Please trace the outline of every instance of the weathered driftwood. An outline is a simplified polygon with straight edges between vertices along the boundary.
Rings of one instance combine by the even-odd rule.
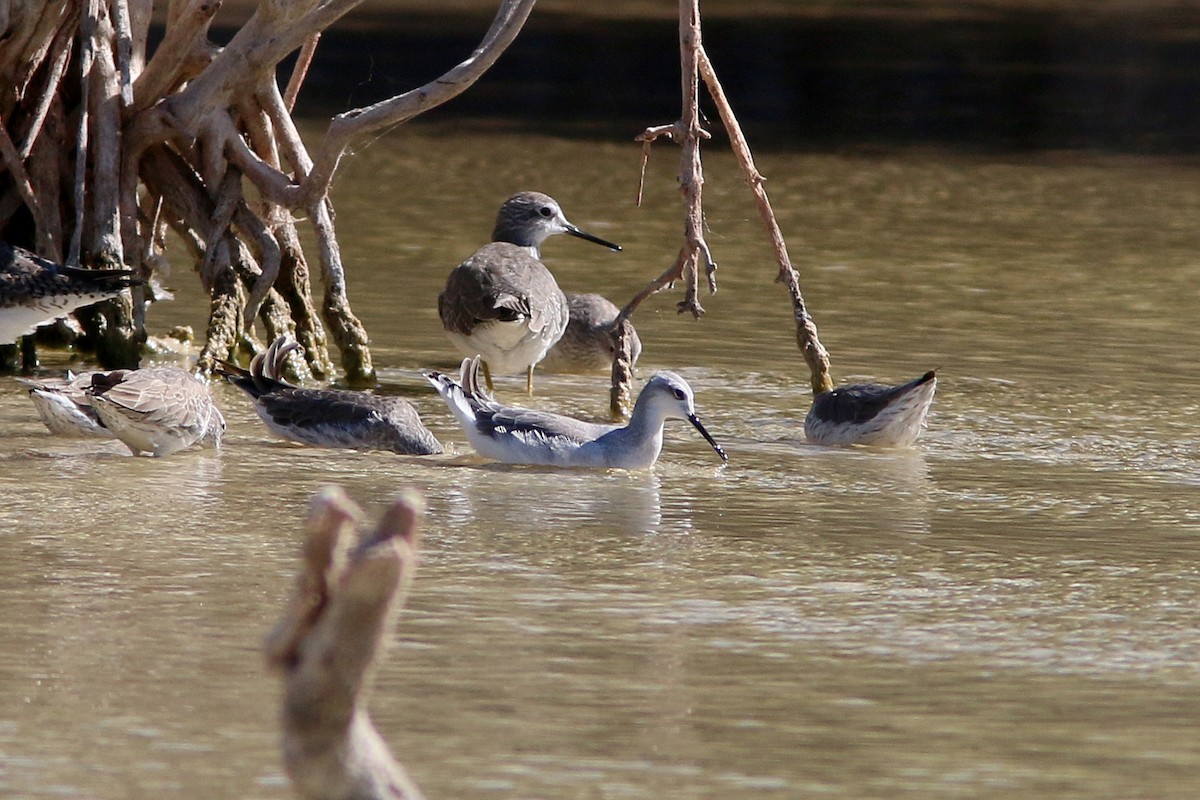
[[[328,193],[340,159],[352,143],[403,122],[462,93],[490,67],[521,30],[535,0],[503,0],[488,32],[472,56],[428,84],[380,103],[335,116],[310,156],[290,116],[320,34],[362,0],[264,0],[223,48],[210,43],[207,32],[221,0],[177,0],[166,5],[163,41],[150,53],[148,41],[153,0],[84,0],[78,3],[32,0],[23,4],[0,3],[0,31],[0,183],[0,235],[69,263],[136,266],[146,277],[163,260],[160,215],[192,251],[202,283],[212,294],[209,325],[199,367],[206,369],[241,346],[255,347],[251,326],[263,324],[268,342],[285,328],[296,335],[315,374],[326,378],[331,370],[326,341],[337,343],[347,383],[361,385],[375,382],[366,331],[351,309]],[[113,367],[137,361],[140,311],[126,304],[93,313],[96,329],[104,331],[102,361]],[[318,316],[296,219],[307,218],[315,231],[324,293]],[[298,49],[302,53],[284,94],[274,78],[279,62]]]
[[[778,280],[787,285],[797,327],[797,343],[809,367],[814,395],[832,388],[828,354],[818,339],[816,327],[802,298],[797,271],[792,268],[785,244],[764,187],[765,178],[757,171],[747,142],[702,43],[699,0],[679,0],[679,34],[682,80],[682,116],[677,122],[648,128],[635,139],[642,143],[641,172],[637,196],[639,205],[652,143],[666,136],[681,146],[679,182],[685,205],[684,241],[674,263],[642,289],[621,311],[614,326],[616,356],[613,364],[610,409],[613,416],[627,416],[632,406],[632,366],[629,318],[645,299],[682,279],[685,283],[685,298],[677,304],[680,313],[689,312],[697,319],[705,312],[698,299],[698,266],[704,264],[709,293],[716,293],[716,263],[705,238],[702,197],[703,177],[699,143],[711,136],[701,127],[698,103],[699,85],[701,78],[717,107],[746,180],[752,189],[779,264]]]
[[[361,511],[339,488],[322,489],[312,500],[302,566],[283,616],[265,642],[268,665],[281,674],[285,684],[282,714],[282,748],[286,770],[299,796],[312,800],[419,800],[421,793],[390,752],[368,716],[366,698],[377,656],[387,650],[387,641],[416,569],[418,538],[416,527],[423,508],[420,498],[412,492],[391,505],[374,530],[351,542]]]

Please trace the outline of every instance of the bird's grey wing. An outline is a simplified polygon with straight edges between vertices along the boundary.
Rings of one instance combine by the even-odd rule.
[[[337,444],[344,447],[384,449],[410,454],[428,454],[442,452],[442,446],[424,426],[414,408],[404,400],[339,390],[309,389],[287,386],[261,396],[257,400],[258,408],[278,426],[291,432],[294,438],[316,444]]]
[[[479,269],[473,258],[451,271],[445,290],[439,297],[439,315],[446,330],[466,335],[470,334],[476,326],[493,320],[512,321],[529,313],[528,300],[520,291],[514,291],[509,280],[498,280],[491,271]]]
[[[899,396],[913,388],[910,384],[899,386],[889,386],[878,384],[854,384],[837,388],[821,394],[814,400],[811,413],[824,420],[838,424],[856,424],[871,420]]]
[[[508,433],[523,439],[575,445],[581,445],[613,430],[616,426],[595,424],[544,411],[506,407],[495,403],[477,403],[476,424],[480,432],[489,436],[494,432]]]
[[[562,320],[567,316],[566,302],[553,277],[541,262],[531,256],[526,249],[505,242],[496,242],[483,247],[451,272],[445,289],[439,297],[439,314],[447,330],[468,335],[477,324],[492,321],[514,321],[521,317],[529,317],[533,330],[539,330],[546,324],[543,320],[546,311],[531,302],[531,296],[542,297],[554,294],[555,311],[561,306]]]
[[[378,399],[370,395],[353,396],[349,393],[336,390],[312,389],[280,385],[276,390],[264,394],[257,398],[258,404],[278,425],[301,429],[315,429],[332,425],[364,429],[384,423],[379,404],[370,401]]]

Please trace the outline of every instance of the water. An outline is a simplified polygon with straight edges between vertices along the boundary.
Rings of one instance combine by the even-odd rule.
[[[290,588],[307,500],[319,484],[339,483],[374,514],[404,485],[420,488],[429,503],[421,571],[371,701],[377,723],[430,798],[894,797],[1193,798],[1200,783],[1200,502],[1196,303],[1200,168],[1193,161],[1070,154],[1010,157],[919,152],[840,154],[757,154],[837,377],[903,381],[935,366],[941,378],[928,432],[911,452],[823,449],[802,444],[809,380],[794,345],[790,310],[752,201],[731,159],[715,142],[706,152],[705,206],[721,286],[700,322],[676,315],[674,292],[652,297],[637,314],[645,370],[676,368],[694,385],[701,418],[731,455],[726,468],[686,424],[672,424],[660,464],[645,473],[577,473],[298,448],[272,439],[234,389],[215,387],[231,426],[223,452],[194,451],[160,461],[129,458],[118,444],[58,440],[45,433],[18,383],[1,378],[0,506],[0,795],[17,798],[290,797],[277,754],[277,683],[263,671],[260,644]],[[643,209],[633,207],[639,149],[631,142],[556,139],[440,124],[398,129],[346,160],[334,194],[352,302],[371,333],[384,390],[411,396],[434,431],[461,454],[466,441],[416,371],[457,361],[436,320],[436,297],[448,271],[487,238],[498,203],[518,188],[552,193],[575,224],[626,246],[620,255],[558,236],[542,252],[566,290],[597,290],[621,304],[673,260],[683,231],[672,146],[654,151]],[[540,376],[536,404],[581,415],[602,415],[608,402],[605,376]],[[205,310],[185,261],[176,261],[178,302],[152,309],[150,326],[203,325]],[[523,377],[502,379],[500,395],[519,400]]]

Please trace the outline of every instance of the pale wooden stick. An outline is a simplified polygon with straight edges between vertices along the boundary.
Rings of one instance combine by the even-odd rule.
[[[89,112],[92,117],[91,186],[88,196],[91,206],[88,229],[92,239],[89,245],[89,253],[96,262],[108,266],[120,266],[125,264],[122,231],[122,213],[119,190],[121,163],[121,113],[119,80],[112,44],[116,37],[111,18],[97,7],[98,16],[93,32],[93,58],[90,74]],[[131,218],[136,212],[132,207],[127,210]]]
[[[133,83],[133,103],[130,110],[136,111],[148,108],[168,94],[174,87],[197,48],[202,46],[206,39],[208,29],[221,4],[212,0],[192,0],[173,17],[170,24],[166,26],[164,39],[159,45],[141,73]]]
[[[303,563],[281,620],[269,634],[265,646],[268,666],[283,677],[285,688],[282,718],[284,763],[298,795],[308,800],[421,800],[421,792],[392,755],[371,721],[365,702],[377,659],[384,651],[415,572],[419,539],[416,529],[424,504],[414,491],[391,505],[375,529],[353,544],[350,540],[361,511],[341,490],[330,486],[318,492],[311,505]]]
[[[121,102],[123,107],[131,107],[133,100],[133,93],[131,73],[131,65],[133,50],[133,36],[129,8],[126,0],[112,0],[112,16],[116,34],[116,61],[119,73],[119,82]]]

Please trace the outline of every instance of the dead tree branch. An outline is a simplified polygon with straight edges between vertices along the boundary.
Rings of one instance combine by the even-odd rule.
[[[261,320],[271,338],[292,327],[315,374],[330,377],[329,339],[339,346],[347,384],[362,386],[376,382],[366,330],[351,308],[329,192],[339,160],[354,142],[406,121],[460,94],[481,77],[518,35],[535,0],[500,0],[493,22],[474,53],[433,82],[380,103],[334,116],[315,150],[304,146],[290,113],[322,33],[362,0],[265,0],[222,48],[209,41],[209,29],[222,0],[174,0],[166,5],[164,40],[151,51],[149,32],[154,0],[34,0],[17,4],[0,2],[5,21],[0,63],[0,234],[13,234],[46,255],[73,265],[131,266],[149,280],[155,265],[165,263],[144,200],[151,197],[195,256],[201,281],[211,294],[208,333],[200,366],[235,355],[229,348],[255,345],[250,327]],[[93,316],[108,366],[133,366],[144,331],[141,307],[134,315],[127,301]],[[314,303],[309,267],[295,223],[302,215],[314,226],[324,297]],[[300,49],[300,58],[283,93],[275,77],[280,61]]]
[[[699,70],[711,97],[716,105],[747,183],[755,195],[756,202],[779,266],[777,281],[785,284],[792,302],[798,346],[810,370],[811,384],[814,395],[833,389],[828,353],[819,340],[815,323],[809,314],[800,289],[798,272],[792,267],[784,238],[772,209],[765,186],[765,179],[756,168],[749,146],[706,51],[702,46],[698,49]]]
[[[704,260],[710,293],[716,292],[715,272],[716,266],[704,237],[704,218],[702,204],[703,171],[700,152],[700,141],[711,137],[701,126],[698,99],[699,76],[698,55],[701,45],[699,0],[679,0],[679,40],[681,63],[682,116],[676,123],[648,128],[636,138],[643,145],[638,197],[640,203],[646,165],[652,143],[665,135],[681,146],[679,182],[685,205],[684,243],[674,265],[653,281],[622,309],[615,324],[617,354],[614,360],[610,398],[610,411],[614,417],[625,417],[632,408],[632,343],[625,324],[644,299],[679,280],[685,281],[685,297],[677,306],[679,313],[689,312],[696,320],[705,313],[698,296],[698,264]]]
[[[640,205],[651,145],[664,135],[682,147],[679,181],[685,204],[685,241],[674,264],[651,282],[622,309],[618,321],[610,403],[613,416],[626,416],[632,406],[630,355],[631,342],[627,330],[629,317],[644,299],[681,279],[685,281],[685,299],[678,304],[680,312],[689,311],[697,318],[704,312],[698,301],[698,267],[703,262],[710,293],[716,292],[715,274],[717,266],[705,237],[702,200],[703,174],[700,156],[700,141],[711,137],[699,124],[698,89],[701,76],[718,109],[745,177],[751,187],[779,265],[778,281],[786,284],[792,302],[798,345],[809,368],[814,395],[832,388],[827,351],[819,341],[815,323],[808,312],[800,290],[798,274],[793,268],[764,186],[765,178],[756,170],[749,146],[702,43],[700,23],[699,0],[679,0],[679,34],[682,74],[683,117],[674,124],[649,127],[635,139],[643,144],[637,200]]]

